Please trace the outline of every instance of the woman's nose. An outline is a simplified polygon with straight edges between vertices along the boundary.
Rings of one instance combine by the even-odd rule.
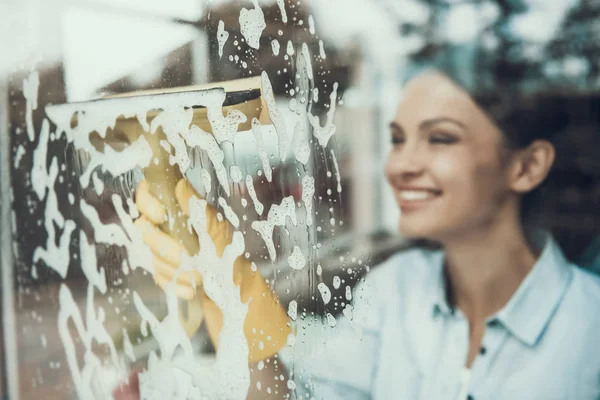
[[[425,164],[425,156],[418,146],[406,146],[398,151],[390,151],[386,165],[386,172],[388,176],[403,176],[418,175],[423,172]]]

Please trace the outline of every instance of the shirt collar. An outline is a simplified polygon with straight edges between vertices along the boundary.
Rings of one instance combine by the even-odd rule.
[[[543,249],[536,263],[504,308],[498,312],[496,318],[515,336],[520,340],[530,346],[534,346],[539,340],[561,301],[568,286],[571,281],[573,272],[559,247],[550,235],[538,233],[536,238],[538,243],[543,243]]]
[[[509,301],[495,316],[490,317],[488,321],[498,320],[514,336],[529,346],[533,346],[537,343],[551,319],[563,296],[572,278],[572,270],[559,247],[549,234],[538,232],[533,235],[533,243],[538,245],[542,250],[540,255],[533,267]],[[440,313],[446,316],[454,314],[453,308],[448,298],[447,281],[443,265],[444,251],[437,251],[432,254],[434,267],[433,304],[434,313]]]

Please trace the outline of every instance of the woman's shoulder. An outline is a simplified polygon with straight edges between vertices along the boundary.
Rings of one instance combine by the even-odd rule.
[[[550,326],[544,336],[548,336],[544,347],[553,353],[562,353],[566,365],[570,365],[574,373],[581,375],[578,379],[582,379],[583,375],[592,375],[588,380],[593,379],[595,383],[600,377],[600,349],[598,342],[600,327],[600,277],[585,270],[573,264],[569,264],[572,273],[571,280],[553,317]]]
[[[571,263],[569,266],[572,272],[571,280],[559,304],[554,318],[555,322],[553,325],[558,336],[554,337],[561,338],[567,336],[579,344],[582,349],[585,349],[584,353],[589,355],[591,345],[595,354],[600,357],[600,349],[597,345],[598,330],[600,331],[600,290],[600,277],[585,270]]]
[[[600,310],[600,276],[583,269],[575,265],[571,265],[573,276],[570,288],[566,297],[567,304],[578,308],[580,313],[589,313],[590,317],[593,317],[600,325],[600,315],[597,310]]]

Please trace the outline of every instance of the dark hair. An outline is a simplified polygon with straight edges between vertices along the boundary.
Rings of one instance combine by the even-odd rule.
[[[548,91],[540,91],[529,94],[514,90],[503,90],[476,92],[472,94],[473,99],[496,124],[505,137],[507,145],[513,149],[523,149],[538,140],[545,140],[556,146],[559,136],[564,134],[570,123],[570,116],[568,110],[568,99],[563,93]],[[554,165],[545,181],[539,186],[530,192],[524,195],[521,201],[521,218],[524,226],[537,225],[541,223],[540,219],[543,208],[543,198],[548,191],[555,166]]]

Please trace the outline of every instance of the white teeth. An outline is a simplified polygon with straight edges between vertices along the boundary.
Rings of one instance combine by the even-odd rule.
[[[424,200],[432,198],[436,195],[430,191],[418,190],[401,190],[403,191],[399,191],[399,195],[400,199],[405,200]]]

